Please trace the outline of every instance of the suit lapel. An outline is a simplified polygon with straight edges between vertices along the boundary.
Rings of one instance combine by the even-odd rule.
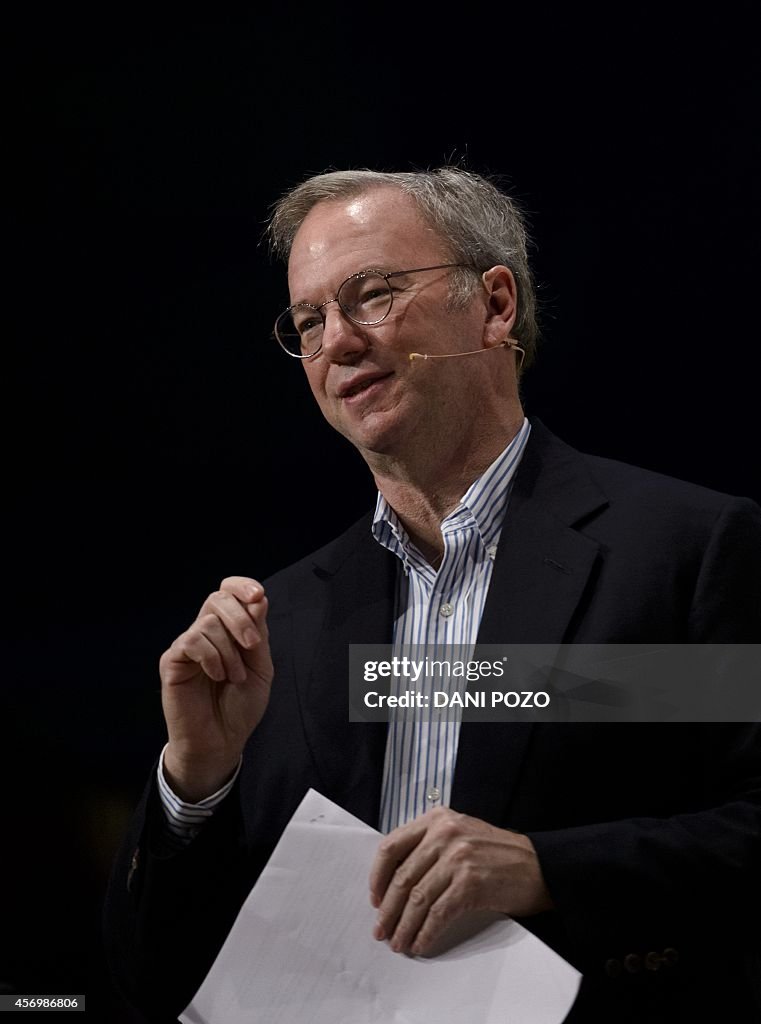
[[[589,475],[584,459],[550,433],[536,420],[513,485],[478,638],[479,644],[537,643],[558,644],[567,639],[574,614],[598,556],[598,545],[572,527],[607,504],[607,499]],[[504,823],[534,725],[523,723],[465,722],[461,729],[452,797],[452,807],[494,823]]]
[[[296,665],[296,677],[307,738],[326,795],[369,824],[377,828],[387,729],[385,724],[350,723],[348,719],[348,661],[350,644],[391,644],[396,561],[371,535],[369,516],[316,557],[311,577],[298,596],[299,611],[293,623],[300,656]]]

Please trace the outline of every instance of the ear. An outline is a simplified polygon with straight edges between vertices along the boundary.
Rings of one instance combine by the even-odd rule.
[[[484,325],[484,347],[495,347],[502,344],[510,337],[517,314],[517,288],[514,276],[510,270],[503,265],[498,265],[485,272],[481,277],[486,294],[486,315]]]

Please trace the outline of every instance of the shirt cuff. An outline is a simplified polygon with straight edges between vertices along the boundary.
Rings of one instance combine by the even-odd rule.
[[[232,789],[240,771],[242,758],[230,780],[216,792],[197,803],[189,803],[179,798],[173,791],[166,780],[164,773],[164,757],[168,744],[161,751],[157,772],[157,781],[160,799],[164,811],[168,832],[166,838],[173,849],[181,849],[189,843],[213,814],[216,807],[222,802]]]

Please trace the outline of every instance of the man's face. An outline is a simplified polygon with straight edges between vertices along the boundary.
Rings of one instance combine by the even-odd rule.
[[[470,370],[462,366],[471,360],[444,360],[433,363],[409,360],[409,352],[450,353],[480,347],[485,317],[485,303],[476,298],[463,310],[447,309],[452,270],[438,270],[392,279],[394,298],[392,310],[382,323],[370,327],[349,322],[335,302],[326,306],[322,350],[314,357],[303,361],[309,384],[325,418],[364,454],[404,455],[408,445],[432,442],[437,423],[445,433],[461,425],[454,417],[468,414],[463,404]],[[421,218],[412,200],[394,188],[383,188],[352,199],[323,202],[312,209],[296,235],[289,260],[290,302],[320,305],[335,296],[341,283],[351,275],[369,268],[389,272],[453,262],[441,239]],[[466,397],[472,414],[473,394]]]

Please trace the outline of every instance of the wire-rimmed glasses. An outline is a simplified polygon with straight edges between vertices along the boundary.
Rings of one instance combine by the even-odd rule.
[[[344,316],[353,323],[365,326],[375,326],[387,318],[393,306],[394,292],[390,280],[397,277],[434,270],[470,266],[462,263],[447,263],[426,267],[387,273],[374,269],[363,270],[350,276],[339,287],[335,297],[318,306],[306,303],[299,303],[289,307],[276,319],[274,332],[277,340],[288,355],[301,359],[309,358],[318,354],[322,346],[325,321],[324,307],[336,301]]]

